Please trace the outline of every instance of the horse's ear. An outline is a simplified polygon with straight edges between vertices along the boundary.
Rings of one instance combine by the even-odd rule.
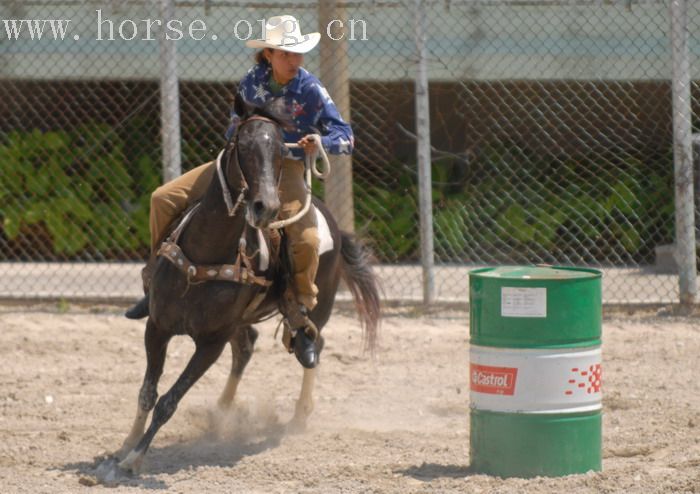
[[[252,106],[247,103],[241,95],[240,92],[236,92],[234,103],[234,112],[242,119],[247,118],[252,112]]]

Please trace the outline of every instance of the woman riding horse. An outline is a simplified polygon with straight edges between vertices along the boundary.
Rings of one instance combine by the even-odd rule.
[[[263,40],[249,40],[245,46],[262,49],[255,54],[256,63],[240,82],[238,91],[248,103],[262,106],[274,97],[283,97],[293,120],[294,128],[284,130],[285,142],[297,142],[300,148],[288,151],[283,163],[279,189],[281,204],[280,219],[291,218],[302,209],[307,191],[304,175],[304,153],[313,154],[316,150],[316,143],[309,135],[320,131],[322,146],[331,154],[351,154],[353,145],[353,134],[350,125],[344,121],[327,91],[315,76],[302,67],[304,55],[315,47],[321,38],[319,33],[301,34],[298,19],[289,15],[270,17],[267,22]],[[307,315],[317,303],[318,290],[314,282],[319,264],[319,238],[313,205],[305,215],[285,228],[292,259],[293,281],[296,304],[289,304],[283,311],[293,334],[301,330],[310,336],[316,331]],[[150,225],[152,260],[171,224],[184,210],[202,197],[214,173],[214,161],[193,169],[180,177],[158,188],[151,197]],[[308,344],[296,355],[304,367],[313,366],[316,358],[312,337],[302,339]],[[147,296],[126,312],[127,318],[138,319],[148,316],[149,301]],[[148,287],[152,273],[153,260],[143,270],[144,288]],[[233,135],[240,119],[234,112],[226,137]]]
[[[241,120],[234,135],[217,159],[216,171],[200,202],[193,206],[160,248],[150,291],[150,312],[144,336],[147,364],[138,398],[137,413],[130,431],[121,448],[98,469],[105,472],[105,479],[112,479],[126,472],[138,472],[143,459],[158,431],[174,414],[182,398],[218,358],[227,344],[232,348],[232,358],[229,376],[218,402],[219,408],[228,409],[232,405],[244,370],[252,356],[258,334],[253,325],[274,315],[287,300],[288,287],[291,283],[289,270],[285,267],[284,244],[272,239],[280,206],[277,188],[282,169],[284,142],[283,131],[289,117],[282,98],[273,99],[262,108],[249,105],[238,95],[233,105]],[[313,345],[319,354],[323,348],[323,337],[319,334],[329,320],[341,277],[353,296],[363,330],[363,340],[370,351],[375,348],[380,317],[378,282],[369,262],[369,252],[349,234],[341,231],[323,202],[315,201],[320,226],[327,227],[331,242],[324,242],[318,268],[318,305],[307,315],[318,332]],[[176,335],[188,335],[195,342],[195,352],[171,388],[159,397],[158,384],[162,373],[169,341]],[[312,411],[317,358],[305,368],[300,393],[290,425],[292,430],[303,430]],[[290,344],[298,358],[306,333],[300,331]],[[152,410],[150,426],[145,427]]]

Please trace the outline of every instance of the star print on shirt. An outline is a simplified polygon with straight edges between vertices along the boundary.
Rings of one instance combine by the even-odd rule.
[[[339,141],[338,148],[340,153],[349,153],[349,152],[351,141],[340,138]]]
[[[264,102],[266,100],[266,96],[270,93],[263,87],[262,83],[257,85],[253,85],[255,92],[254,98],[260,99],[260,100]]]

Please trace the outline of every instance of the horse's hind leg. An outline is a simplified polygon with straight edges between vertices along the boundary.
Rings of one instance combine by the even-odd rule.
[[[142,460],[158,430],[172,417],[180,400],[190,388],[209,368],[219,357],[229,337],[210,340],[201,340],[196,342],[196,349],[186,368],[168,392],[159,398],[155,407],[150,425],[136,446],[118,466],[122,469],[138,473]]]
[[[225,409],[230,408],[235,396],[237,388],[244,370],[253,355],[254,345],[258,337],[258,331],[250,325],[237,330],[229,341],[232,352],[232,367],[225,387],[218,401],[219,407]]]
[[[139,394],[137,412],[132,428],[119,451],[114,454],[120,457],[132,450],[143,436],[146,422],[148,415],[155,405],[157,397],[157,385],[163,371],[167,348],[169,342],[172,335],[159,332],[154,324],[148,319],[144,338],[147,358],[147,366],[144,378]]]
[[[313,392],[317,368],[311,369],[304,369],[302,384],[300,394],[295,407],[295,412],[293,417],[289,424],[289,428],[290,432],[303,432],[306,428],[308,418],[311,414],[314,408]],[[320,332],[329,319],[331,314],[335,292],[324,288],[324,290],[319,289],[318,304],[310,314],[310,317]],[[319,333],[318,350],[320,355],[323,348],[323,338]],[[337,287],[337,279],[335,284]]]
[[[313,393],[313,389],[316,375],[317,367],[316,368],[303,370],[303,379],[300,394],[295,407],[295,412],[293,417],[288,426],[290,432],[295,433],[303,432],[306,428],[307,420],[314,408]]]
[[[308,418],[311,414],[314,408],[313,390],[318,367],[311,369],[303,369],[303,377],[301,389],[299,397],[296,403],[294,415],[289,425],[290,432],[297,433],[302,432],[306,430],[307,422]],[[319,355],[323,348],[323,337],[319,334],[318,339]]]

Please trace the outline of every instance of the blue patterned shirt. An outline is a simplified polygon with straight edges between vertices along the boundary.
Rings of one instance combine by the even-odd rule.
[[[351,154],[354,144],[354,136],[350,125],[343,120],[326,89],[315,76],[302,67],[294,78],[282,88],[282,94],[273,94],[270,84],[272,69],[268,64],[257,64],[251,68],[241,81],[238,90],[242,97],[249,103],[259,106],[277,96],[283,96],[287,107],[295,123],[295,131],[283,131],[285,142],[296,143],[304,136],[313,133],[320,133],[322,144],[326,151],[332,154]],[[231,123],[226,133],[227,140],[234,133],[240,119],[232,110]],[[305,157],[302,149],[292,149],[288,151],[288,158],[301,160]]]

